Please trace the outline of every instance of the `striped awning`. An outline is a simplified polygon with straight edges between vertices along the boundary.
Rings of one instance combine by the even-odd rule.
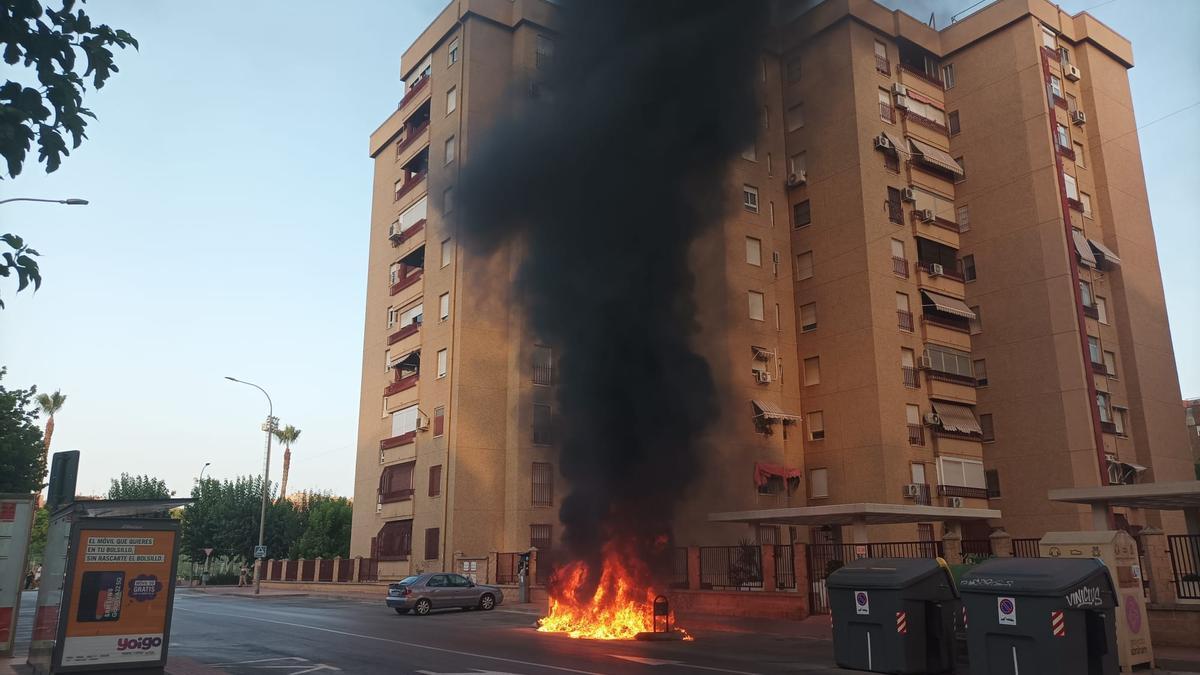
[[[1119,265],[1121,262],[1119,257],[1113,252],[1098,241],[1091,239],[1087,239],[1087,242],[1094,253],[1103,257],[1106,262]]]
[[[977,318],[974,312],[961,300],[935,292],[922,289],[921,293],[924,298],[923,306],[931,306],[938,311],[969,319],[973,319]]]
[[[755,416],[770,419],[797,422],[801,421],[801,416],[799,415],[786,412],[775,404],[767,401],[757,400],[751,400],[752,404],[755,410]]]
[[[960,165],[949,153],[917,139],[909,137],[908,139],[911,145],[916,158],[950,172],[958,177],[966,174]]]
[[[939,401],[931,401],[932,407],[940,419],[941,427],[946,431],[970,434],[982,435],[982,430],[971,408],[966,406]]]
[[[882,135],[887,138],[898,153],[903,151],[905,146],[898,136],[887,130],[883,130]]]
[[[1072,230],[1072,235],[1075,248],[1079,258],[1080,263],[1088,267],[1097,268],[1098,264],[1089,241],[1084,237],[1082,233],[1076,230]]]

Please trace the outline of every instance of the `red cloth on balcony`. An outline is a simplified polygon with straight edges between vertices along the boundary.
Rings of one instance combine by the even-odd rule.
[[[802,470],[768,463],[756,462],[755,467],[754,479],[756,486],[761,487],[767,484],[772,477],[778,477],[784,480],[799,480],[802,476]]]

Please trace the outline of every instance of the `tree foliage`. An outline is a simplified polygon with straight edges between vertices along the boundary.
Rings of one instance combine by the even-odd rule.
[[[18,284],[17,293],[25,289],[31,282],[36,290],[40,287],[41,281],[40,268],[34,257],[40,255],[37,251],[27,246],[19,235],[9,234],[0,235],[0,240],[12,249],[3,253],[0,263],[0,277],[9,277],[16,273]],[[4,308],[3,300],[0,300],[0,309]]]
[[[126,31],[94,23],[82,9],[75,9],[76,0],[63,0],[61,9],[46,9],[39,0],[3,0],[3,15],[0,19],[0,42],[5,63],[12,67],[19,64],[36,76],[36,83],[7,80],[0,88],[0,153],[5,159],[9,175],[15,178],[21,171],[27,154],[36,141],[39,162],[44,163],[48,172],[57,171],[64,155],[70,155],[65,136],[70,136],[72,148],[77,148],[86,137],[87,118],[96,116],[82,104],[89,77],[94,88],[101,89],[112,74],[118,72],[111,48],[139,47],[136,39]]]
[[[167,499],[172,497],[175,493],[168,489],[164,480],[146,475],[134,475],[123,472],[119,478],[112,479],[107,495],[107,499],[114,500],[134,500]]]
[[[321,496],[310,501],[307,507],[307,515],[303,534],[289,549],[289,558],[328,558],[339,557],[348,558],[351,528],[352,506],[350,501],[343,497],[329,497]]]
[[[43,443],[42,431],[35,423],[37,415],[35,402],[36,388],[7,390],[0,382],[0,492],[29,493],[40,490],[44,485],[43,481],[46,471],[46,452]],[[6,368],[0,367],[0,381],[6,373]]]
[[[44,559],[44,552],[47,541],[47,537],[49,517],[49,512],[47,508],[43,507],[35,510],[31,531],[30,543],[27,558],[30,563],[42,563]]]

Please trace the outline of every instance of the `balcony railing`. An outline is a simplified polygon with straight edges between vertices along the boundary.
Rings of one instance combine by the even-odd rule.
[[[422,278],[423,274],[423,270],[419,269],[417,271],[406,276],[390,286],[389,291],[389,295],[395,295],[406,288],[410,287]]]
[[[1074,151],[1072,148],[1064,146],[1060,144],[1056,144],[1058,153],[1067,159],[1075,162],[1076,156]]]
[[[424,131],[428,129],[430,122],[427,120],[416,128],[408,128],[405,136],[397,145],[396,152],[398,158]]]
[[[1099,319],[1099,310],[1097,306],[1093,305],[1087,305],[1082,305],[1082,310],[1085,316],[1094,319]]]
[[[889,221],[895,224],[904,224],[903,218],[902,203],[897,201],[885,201]]]
[[[417,333],[420,327],[420,322],[412,322],[388,336],[388,345],[391,345]]]
[[[967,318],[957,316],[940,314],[929,311],[924,311],[922,315],[922,319],[925,323],[932,324],[960,332],[970,333],[970,322]]]
[[[897,74],[903,72],[908,73],[940,88],[944,88],[944,82],[938,77],[927,74],[923,71],[902,62],[897,64]]]
[[[960,228],[957,222],[946,219],[936,215],[931,224],[956,233],[960,233]]]
[[[932,502],[930,486],[927,484],[918,484],[918,490],[917,494],[911,497],[916,505],[931,505]]]
[[[1112,422],[1101,421],[1100,423],[1101,429],[1103,433],[1117,435],[1118,432],[1116,424]]]
[[[925,446],[924,433],[924,427],[919,424],[907,424],[908,440],[908,444],[916,446]]]
[[[905,387],[912,388],[919,388],[920,382],[919,370],[917,368],[909,366],[902,366],[902,380]]]
[[[430,78],[429,76],[424,76],[416,82],[413,85],[403,97],[398,104],[398,108],[403,108],[405,104],[412,100],[428,85]]]
[[[978,386],[975,377],[931,369],[927,369],[925,372],[927,380],[940,381],[972,387]]]
[[[955,497],[985,499],[989,496],[986,488],[979,488],[962,486],[946,485],[938,485],[938,492],[940,496],[947,497]]]
[[[412,174],[408,176],[405,182],[400,189],[395,192],[394,201],[398,201],[411,191],[417,185],[423,181],[427,176],[427,170],[421,172]]]
[[[908,260],[904,258],[893,256],[892,260],[893,262],[893,273],[903,278],[909,278],[908,265]]]
[[[415,441],[416,430],[388,438],[380,441],[380,449],[384,450],[401,446]]]
[[[948,127],[943,124],[915,113],[907,109],[904,113],[905,120],[941,133],[948,134],[949,132]]]
[[[914,330],[913,314],[909,311],[897,310],[899,328],[904,331],[911,332]]]
[[[1104,375],[1106,376],[1109,375],[1106,364],[1102,362],[1091,361],[1091,368],[1094,373]]]
[[[408,389],[415,387],[418,384],[419,374],[415,373],[414,374],[401,378],[389,384],[384,391],[384,396],[391,396]]]
[[[895,123],[895,109],[891,104],[880,101],[879,103],[880,113],[881,120],[891,123]]]
[[[392,503],[411,500],[415,491],[411,488],[398,490],[393,492],[378,492],[378,503]]]
[[[418,233],[423,230],[426,223],[426,219],[422,218],[411,225],[402,231],[390,233],[389,238],[394,246],[398,246]]]
[[[943,270],[937,275],[947,277],[959,281],[963,281],[964,277],[958,268],[959,264],[957,260],[954,265],[949,265],[941,264]],[[933,277],[931,270],[932,265],[937,263],[918,261],[915,268]]]

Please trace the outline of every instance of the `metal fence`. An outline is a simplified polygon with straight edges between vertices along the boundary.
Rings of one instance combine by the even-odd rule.
[[[353,578],[353,559],[348,560],[350,561],[343,560],[341,565],[338,566],[337,571],[337,582],[350,582]]]
[[[334,561],[331,559],[322,559],[320,563],[318,571],[317,581],[324,582],[333,582],[333,577]]]
[[[992,547],[992,543],[990,539],[965,539],[961,541],[961,549],[964,561],[974,563],[995,556]]]
[[[1168,545],[1174,577],[1176,584],[1176,595],[1178,599],[1200,599],[1200,535],[1168,535]]]
[[[689,570],[688,549],[685,547],[676,547],[672,553],[672,574],[669,585],[671,588],[680,589],[684,589],[688,588],[689,582]]]
[[[700,547],[700,588],[705,589],[728,590],[742,590],[761,589],[763,585],[761,547],[756,544]]]
[[[283,571],[283,560],[271,560],[270,569],[267,578],[270,580],[281,580]]]
[[[809,580],[809,596],[811,612],[815,614],[829,613],[828,595],[826,585],[826,579],[830,573],[844,565],[846,561],[860,558],[879,557],[933,558],[943,556],[942,542],[934,541],[913,541],[909,542],[889,542],[869,544],[812,544],[808,546],[808,558],[806,562]]]
[[[1040,557],[1039,548],[1039,538],[1023,538],[1021,539],[1012,539],[1013,556],[1020,558],[1035,558]]]
[[[363,558],[361,560],[359,580],[363,582],[374,582],[378,581],[378,574],[379,560],[376,558]]]
[[[512,553],[498,552],[496,555],[496,584],[518,584],[518,564],[520,553]]]
[[[776,589],[796,589],[796,583],[794,561],[794,547],[788,543],[784,545],[774,545],[773,550],[775,585]]]
[[[294,581],[297,579],[298,561],[296,560],[284,560],[284,581]]]
[[[300,578],[301,581],[309,582],[315,580],[316,564],[315,559],[305,559],[301,561]]]

